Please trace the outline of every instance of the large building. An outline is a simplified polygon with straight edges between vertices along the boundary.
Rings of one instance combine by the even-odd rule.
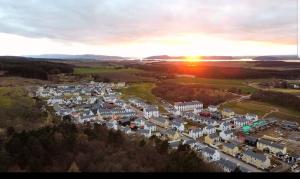
[[[161,117],[156,117],[158,118],[150,118],[149,121],[152,122],[157,125],[161,127],[167,128],[168,126],[169,128],[170,123],[169,125],[169,120],[165,118]]]
[[[281,144],[271,141],[263,139],[259,139],[257,142],[257,149],[261,150],[262,151],[266,151],[266,150],[272,153],[276,154],[280,153],[282,154],[286,154],[287,152],[287,147],[282,144]]]
[[[269,158],[263,154],[256,153],[250,150],[248,150],[243,153],[242,160],[257,167],[262,169],[266,169],[270,167],[271,163]]]
[[[144,117],[148,119],[154,117],[159,117],[159,111],[157,106],[148,106],[143,109]]]
[[[189,102],[176,102],[174,106],[177,111],[183,112],[188,111],[192,111],[196,108],[203,108],[203,104],[201,102],[197,101],[193,101]]]

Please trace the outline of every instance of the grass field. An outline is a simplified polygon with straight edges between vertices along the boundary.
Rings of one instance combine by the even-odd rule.
[[[221,108],[229,108],[235,111],[236,113],[241,114],[252,113],[256,114],[260,117],[269,112],[272,110],[277,108],[280,111],[272,113],[266,117],[277,117],[277,118],[289,120],[296,121],[300,122],[300,112],[279,106],[273,105],[266,103],[249,100],[246,101],[238,102],[239,103],[232,102],[234,103],[228,103],[224,104]]]
[[[277,88],[273,88],[269,90],[274,91],[275,91],[279,92],[292,94],[296,95],[300,95],[300,90],[294,89],[289,89]]]
[[[132,73],[138,72],[142,71],[137,69],[131,68],[124,68],[108,67],[76,67],[78,68],[74,68],[74,74],[90,74],[107,73],[112,73],[125,72]]]
[[[159,102],[157,97],[153,95],[151,91],[155,86],[155,84],[153,83],[135,83],[137,84],[133,84],[126,88],[121,89],[120,91],[122,94],[122,98],[127,99],[131,97],[136,97],[140,98],[149,103],[153,104],[158,105],[161,112],[164,112],[164,110],[161,106]]]
[[[252,87],[249,87],[246,83],[250,81],[262,81],[260,80],[234,80],[216,79],[198,78],[179,77],[179,78],[168,80],[167,81],[173,82],[181,84],[200,84],[211,87],[228,90],[228,89],[232,88],[236,88],[241,89],[242,93],[251,93],[255,91],[256,89]]]
[[[33,100],[30,97],[26,96],[25,92],[22,88],[16,87],[0,87],[0,108],[8,108],[12,107],[12,106],[17,100],[21,100],[25,101],[28,105],[32,105],[33,104]]]

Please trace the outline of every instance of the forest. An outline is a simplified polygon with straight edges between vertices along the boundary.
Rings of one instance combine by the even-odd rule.
[[[299,98],[294,95],[286,93],[269,91],[263,90],[258,90],[251,95],[251,99],[263,102],[265,102],[269,103],[286,107],[288,106],[290,108],[295,110],[300,111],[300,98]]]
[[[222,90],[213,88],[200,84],[190,84],[188,85],[178,84],[170,82],[166,82],[162,83],[157,83],[155,88],[153,88],[152,93],[156,96],[166,100],[170,102],[187,101],[198,100],[202,102],[205,106],[210,105],[216,105],[228,100],[234,97],[233,95]]]
[[[177,150],[169,151],[167,141],[162,141],[155,137],[146,140],[137,136],[134,141],[119,131],[108,130],[106,127],[96,124],[92,126],[88,124],[80,126],[67,122],[63,122],[53,127],[45,127],[35,130],[19,133],[15,133],[13,129],[7,130],[7,139],[0,143],[0,171],[40,171],[49,172],[47,171],[64,172],[68,171],[77,172],[170,172],[209,172],[216,171],[217,168],[211,164],[204,163],[187,145],[180,145]]]
[[[44,58],[43,61],[39,61],[39,59],[28,58],[22,57],[17,57],[3,56],[1,57],[0,58],[0,71],[5,71],[4,75],[9,75],[18,76],[22,77],[39,79],[44,80],[48,80],[50,74],[69,73],[73,73],[73,67],[70,65],[62,63],[47,62]]]

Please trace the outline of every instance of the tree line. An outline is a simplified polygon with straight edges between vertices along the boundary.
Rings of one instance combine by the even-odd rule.
[[[5,71],[6,76],[7,75],[11,75],[29,78],[32,78],[44,80],[48,80],[49,74],[69,73],[73,73],[73,67],[70,65],[62,63],[57,63],[44,61],[40,61],[36,59],[21,57],[9,57],[3,56],[1,57],[0,58],[0,71]]]

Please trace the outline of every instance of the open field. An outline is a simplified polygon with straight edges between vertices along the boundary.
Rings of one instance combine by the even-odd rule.
[[[75,68],[74,69],[74,74],[91,74],[108,73],[116,73],[121,72],[134,73],[142,71],[143,70],[140,70],[132,68],[113,67],[77,67]]]
[[[0,108],[8,108],[12,107],[14,103],[15,103],[19,100],[21,100],[25,102],[26,104],[30,106],[33,105],[33,101],[30,97],[26,95],[25,91],[21,88],[17,87],[0,87]]]
[[[292,94],[296,95],[300,95],[300,90],[298,89],[290,89],[276,88],[270,88],[272,89],[267,89],[269,90],[279,92]]]
[[[300,112],[279,106],[261,102],[259,102],[251,100],[246,100],[241,102],[235,103],[227,103],[222,106],[222,108],[230,108],[239,114],[254,113],[261,117],[267,113],[268,113],[270,114],[264,117],[276,117],[280,119],[282,119],[300,122]],[[272,111],[276,111],[271,113],[269,113],[269,112]],[[278,112],[276,112],[277,111],[278,108]]]
[[[172,79],[168,80],[168,81],[177,83],[182,84],[201,84],[210,87],[222,89],[227,90],[231,88],[236,88],[241,89],[241,92],[244,93],[251,93],[255,91],[256,89],[247,85],[247,82],[254,81],[263,81],[259,79],[253,80],[235,80],[217,79],[199,78],[194,78],[182,77],[178,77],[180,78]]]

